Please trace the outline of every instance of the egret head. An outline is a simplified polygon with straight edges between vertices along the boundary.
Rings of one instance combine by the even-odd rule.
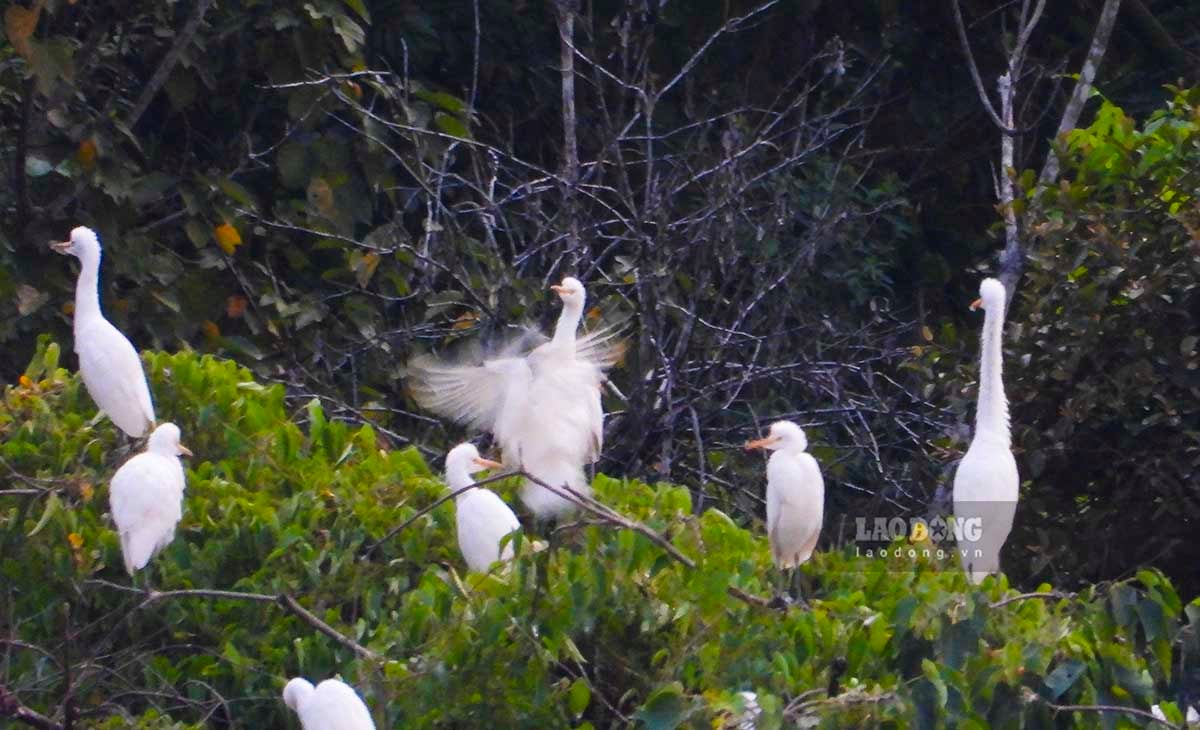
[[[971,310],[975,310],[982,307],[986,311],[1003,312],[1006,300],[1006,291],[1004,285],[996,278],[985,278],[980,285],[980,298],[976,300],[970,305]]]
[[[452,489],[460,489],[470,483],[471,476],[486,469],[501,469],[503,465],[495,461],[483,458],[474,444],[467,442],[454,447],[446,456],[446,475]]]
[[[803,430],[793,422],[787,421],[779,421],[772,424],[766,437],[761,439],[749,441],[746,445],[747,449],[765,449],[775,451],[804,452],[807,448],[807,439]]]
[[[298,677],[290,680],[286,685],[282,694],[282,698],[286,705],[294,711],[299,712],[300,707],[314,692],[314,687],[310,682],[303,678]]]
[[[81,225],[72,230],[68,241],[50,243],[52,250],[62,255],[73,255],[80,259],[91,253],[99,253],[101,247],[96,232],[89,228]]]
[[[180,443],[181,434],[180,430],[175,424],[168,422],[160,425],[151,433],[146,450],[170,456],[178,456],[183,455],[192,456],[192,452]]]
[[[558,294],[563,301],[564,305],[582,308],[585,301],[585,290],[583,285],[578,279],[569,276],[564,278],[560,284],[549,287]]]

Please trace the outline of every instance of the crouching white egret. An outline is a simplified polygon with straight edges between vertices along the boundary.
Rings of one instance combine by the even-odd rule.
[[[306,679],[297,677],[290,680],[284,688],[282,697],[286,705],[297,713],[303,730],[375,730],[375,725],[366,704],[352,687],[338,679],[326,679],[315,687]]]
[[[497,494],[483,487],[476,487],[459,493],[455,496],[457,532],[459,547],[470,569],[479,572],[486,572],[490,566],[498,560],[507,561],[513,558],[513,548],[510,542],[501,549],[501,539],[520,528],[520,523],[512,510]],[[500,469],[502,464],[481,457],[476,447],[470,443],[463,443],[451,450],[446,457],[446,480],[450,489],[457,492],[473,484],[474,474],[485,469]]]
[[[130,341],[101,314],[98,288],[98,280],[101,257],[101,247],[96,233],[89,228],[80,226],[72,230],[68,241],[50,244],[57,253],[75,256],[82,263],[76,286],[74,319],[74,347],[79,359],[79,371],[88,392],[101,410],[124,432],[135,438],[143,436],[156,420],[149,388],[140,358]]]
[[[180,429],[170,422],[159,425],[151,434],[144,451],[128,459],[113,476],[110,489],[110,510],[119,535],[126,570],[131,575],[145,567],[150,559],[173,540],[175,529],[181,518],[185,478],[180,456],[192,453],[180,443]]]

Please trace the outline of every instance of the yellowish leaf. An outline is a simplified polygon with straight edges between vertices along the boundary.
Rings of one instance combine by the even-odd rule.
[[[38,0],[31,8],[26,8],[20,5],[11,5],[5,10],[4,17],[5,32],[11,45],[27,61],[31,60],[32,52],[31,39],[35,31],[43,4],[42,0]]]
[[[602,317],[602,313],[600,308],[598,306],[594,306],[587,312],[586,317],[589,322],[594,322],[598,320]]]
[[[225,222],[214,229],[215,237],[220,248],[227,254],[232,255],[238,246],[243,243],[241,236],[235,227],[227,222]]]
[[[201,325],[201,330],[206,337],[210,339],[215,339],[221,336],[220,330],[217,324],[209,320],[205,320]]]
[[[34,382],[26,375],[21,375],[19,378],[19,383],[21,387],[26,388],[32,388]]]
[[[307,199],[310,205],[325,217],[332,217],[335,211],[333,191],[328,182],[318,177],[311,180],[307,189]]]
[[[80,165],[87,171],[94,169],[98,150],[96,143],[93,138],[88,138],[81,141],[76,152],[76,158]]]
[[[380,262],[380,257],[378,253],[370,252],[363,256],[356,268],[356,278],[360,287],[365,288],[375,272]]]
[[[71,546],[75,550],[79,550],[83,545],[84,541],[82,536],[77,533],[73,532],[68,534],[68,540]]]
[[[927,342],[931,342],[934,336],[932,331],[930,327],[926,325],[921,327],[921,332],[923,339]]]
[[[453,330],[460,330],[472,328],[478,319],[478,314],[472,311],[468,311],[457,317],[452,327]]]
[[[248,300],[243,295],[232,295],[227,298],[226,305],[226,313],[229,318],[236,319],[242,317],[248,305]]]
[[[83,481],[78,486],[79,495],[85,503],[89,503],[92,499],[94,495],[94,487],[89,481]]]

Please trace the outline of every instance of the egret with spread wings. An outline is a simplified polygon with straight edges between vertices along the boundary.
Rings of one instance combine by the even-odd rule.
[[[586,298],[584,286],[576,279],[569,277],[552,287],[564,304],[551,339],[527,352],[503,352],[476,365],[450,364],[423,357],[409,364],[411,394],[421,406],[451,420],[492,433],[500,445],[506,467],[522,470],[553,487],[567,486],[584,495],[592,493],[583,466],[598,460],[603,444],[603,411],[600,397],[606,370],[618,361],[622,352],[618,328],[607,328],[581,337],[578,333]],[[521,489],[521,500],[538,519],[555,519],[574,510],[574,499],[529,481]]]

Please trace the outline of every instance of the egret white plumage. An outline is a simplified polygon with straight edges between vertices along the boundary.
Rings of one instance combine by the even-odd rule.
[[[772,424],[767,437],[747,442],[746,449],[766,449],[773,452],[768,460],[766,501],[768,538],[774,563],[780,569],[796,568],[810,558],[818,540],[823,520],[824,484],[820,468],[814,457],[806,452],[808,442],[804,432],[795,422],[779,421]]]
[[[502,354],[476,365],[449,365],[422,358],[410,364],[410,390],[417,402],[425,408],[458,422],[492,432],[501,446],[505,466],[522,469],[538,479],[556,487],[564,484],[587,496],[592,492],[583,467],[599,458],[603,440],[603,412],[600,395],[606,369],[618,361],[621,351],[616,329],[603,329],[580,338],[577,333],[584,311],[586,292],[580,281],[569,276],[552,288],[564,302],[552,339],[526,353]],[[528,480],[521,489],[521,500],[539,518],[556,518],[575,509],[572,501]]]
[[[119,535],[125,566],[130,575],[145,567],[149,560],[172,541],[176,526],[181,518],[185,478],[180,456],[192,453],[180,443],[180,429],[170,422],[159,425],[151,434],[145,450],[126,461],[113,476],[110,488],[110,510]]]
[[[305,679],[297,677],[290,680],[284,688],[282,696],[286,705],[297,713],[303,730],[375,730],[375,724],[365,703],[352,687],[337,679],[326,679],[315,687]]]
[[[88,392],[101,410],[123,431],[133,437],[141,437],[155,423],[155,415],[147,380],[138,354],[128,339],[101,314],[98,288],[98,280],[101,257],[101,248],[97,235],[89,228],[81,226],[71,230],[70,240],[51,244],[51,248],[58,253],[77,257],[82,265],[76,284],[74,322],[74,346],[79,358],[79,370]]]
[[[981,282],[979,299],[971,304],[972,311],[982,306],[985,313],[981,342],[981,356],[975,434],[955,474],[953,494],[960,559],[972,582],[979,583],[990,573],[999,572],[1000,552],[1011,530],[1018,500],[1019,480],[1017,466],[1012,453],[1008,406],[1002,379],[1002,332],[1007,293],[1001,281],[989,278]]]
[[[486,572],[490,566],[498,560],[509,561],[513,556],[512,544],[507,544],[501,549],[502,538],[521,528],[518,519],[509,506],[495,493],[484,487],[476,487],[457,494],[455,498],[457,534],[460,549],[470,569],[479,572]],[[446,480],[450,489],[457,492],[472,484],[474,474],[485,469],[498,469],[502,467],[500,463],[483,458],[472,443],[463,443],[451,450],[446,456]]]

